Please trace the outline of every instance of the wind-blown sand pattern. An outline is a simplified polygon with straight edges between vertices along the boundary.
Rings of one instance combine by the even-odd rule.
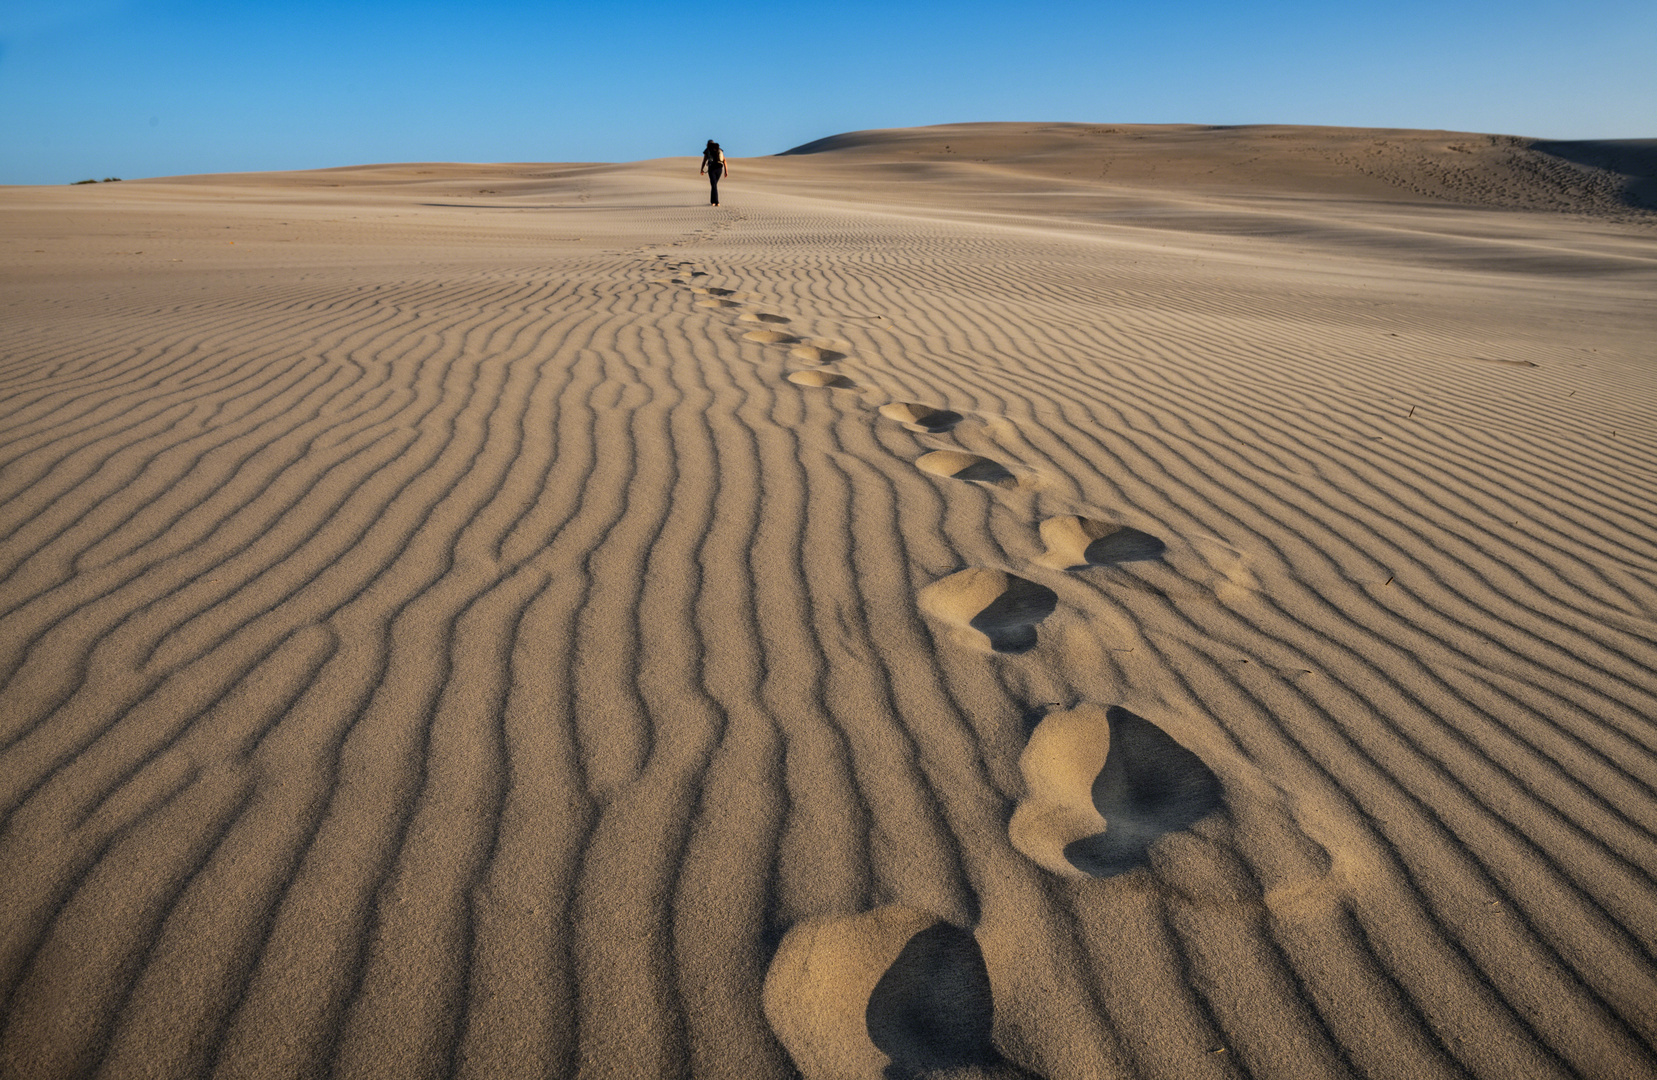
[[[719,210],[703,206],[693,158],[619,166],[398,166],[0,191],[0,1015],[0,1076],[15,1077],[727,1077],[856,1076],[1592,1078],[1657,1075],[1657,253],[1650,146],[1563,144],[1438,132],[968,125],[848,136],[747,165]]]

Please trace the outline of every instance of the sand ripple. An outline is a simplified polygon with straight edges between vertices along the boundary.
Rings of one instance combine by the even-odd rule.
[[[380,179],[346,197],[304,178],[213,181],[259,197],[226,210],[203,181],[4,196],[9,230],[55,229],[63,249],[6,255],[0,409],[0,1071],[5,1076],[878,1076],[886,1069],[1039,1076],[1636,1077],[1657,1071],[1657,584],[1653,265],[1630,224],[1335,201],[1270,205],[1305,228],[1254,233],[1100,187],[1089,212],[974,217],[978,189],[899,213],[906,181],[859,190],[879,211],[790,194],[788,160],[754,165],[750,203],[710,215],[651,165],[519,178],[536,213],[501,215]],[[153,267],[110,256],[109,220],[174,238]],[[1260,204],[1213,195],[1210,208],[1260,221]],[[267,239],[224,243],[221,215]]]

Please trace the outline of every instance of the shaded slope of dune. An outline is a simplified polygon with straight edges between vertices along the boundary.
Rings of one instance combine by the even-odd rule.
[[[982,165],[984,173],[1172,191],[1222,190],[1237,194],[1281,193],[1438,202],[1603,214],[1657,210],[1657,140],[1640,139],[1567,142],[1450,131],[1249,125],[1240,126],[977,123],[845,133],[786,150],[784,156],[816,156],[830,163],[923,180]]]
[[[1645,1075],[1657,1068],[1657,546],[1655,542],[1657,269],[1643,226],[1307,200],[1277,209],[1322,238],[1310,245],[1179,222],[1072,221],[1043,207],[980,209],[985,187],[945,177],[921,205],[875,175],[841,203],[807,156],[770,162],[711,213],[666,166],[387,174],[348,193],[256,177],[69,193],[0,192],[0,222],[44,251],[6,256],[0,426],[0,1074],[21,1076],[410,1077],[891,1075],[1565,1077]],[[1153,791],[1089,788],[1098,820],[1166,807],[1100,879],[1064,871],[1064,846],[1100,831],[1087,813],[1024,844],[1018,812],[1050,774],[1096,785],[1109,747],[1052,739],[1066,716],[1133,716]],[[1485,260],[1420,257],[1369,240],[1387,229]],[[1072,744],[1043,772],[1026,750]]]

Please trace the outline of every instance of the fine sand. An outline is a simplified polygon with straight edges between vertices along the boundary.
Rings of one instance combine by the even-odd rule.
[[[715,209],[691,157],[625,165],[406,165],[0,190],[0,1071],[11,1078],[886,1077],[1628,1078],[1657,1076],[1657,223],[1652,143],[1561,144],[1446,132],[997,124],[855,134],[737,165]]]

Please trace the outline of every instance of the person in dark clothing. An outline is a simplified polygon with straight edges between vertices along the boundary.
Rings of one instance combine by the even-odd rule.
[[[718,143],[709,139],[704,150],[701,171],[709,176],[711,188],[710,202],[714,207],[719,205],[718,183],[722,175],[728,174],[728,168],[725,157]]]

